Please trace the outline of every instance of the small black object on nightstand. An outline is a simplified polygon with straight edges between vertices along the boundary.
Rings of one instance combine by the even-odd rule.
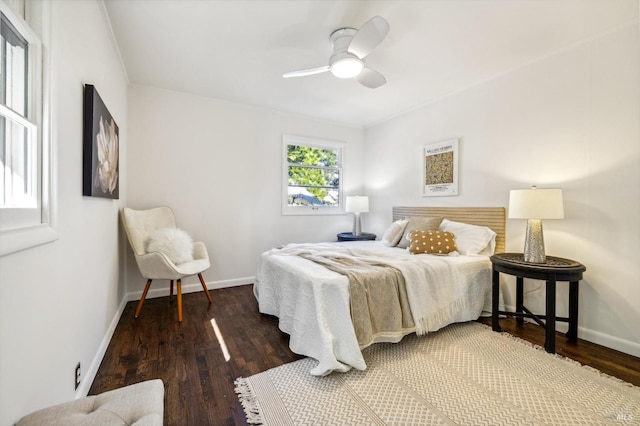
[[[372,233],[362,233],[358,236],[354,236],[352,232],[343,232],[345,233],[341,233],[337,234],[338,241],[361,241],[374,240],[376,239],[376,235]]]

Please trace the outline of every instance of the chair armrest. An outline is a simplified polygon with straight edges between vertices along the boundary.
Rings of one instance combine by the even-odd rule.
[[[180,273],[176,270],[176,266],[165,254],[158,252],[150,252],[140,255],[135,255],[135,256],[141,275],[148,279],[180,279],[186,275]]]
[[[208,253],[206,247],[203,242],[194,242],[193,245],[193,254],[194,260],[204,259],[208,259],[209,258]]]

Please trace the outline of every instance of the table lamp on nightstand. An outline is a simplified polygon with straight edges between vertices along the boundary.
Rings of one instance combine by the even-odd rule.
[[[365,213],[369,211],[369,200],[367,196],[346,196],[346,205],[345,212],[353,212],[354,214],[353,236],[361,236],[361,226],[360,213]]]
[[[546,261],[542,223],[542,219],[564,219],[562,189],[539,189],[534,186],[530,189],[518,190],[511,190],[509,200],[509,218],[514,219],[528,219],[527,224],[524,251],[524,258],[525,262],[534,263],[545,263]]]

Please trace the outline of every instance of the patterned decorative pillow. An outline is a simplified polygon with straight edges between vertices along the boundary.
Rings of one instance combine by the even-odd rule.
[[[404,230],[404,233],[397,245],[397,247],[404,248],[408,248],[410,244],[408,237],[409,233],[414,230],[438,230],[441,223],[443,219],[442,217],[407,217],[408,222]]]
[[[434,230],[421,231],[415,230],[410,232],[409,238],[411,242],[408,249],[410,253],[415,254],[425,253],[430,254],[447,255],[456,250],[455,237],[453,233]]]

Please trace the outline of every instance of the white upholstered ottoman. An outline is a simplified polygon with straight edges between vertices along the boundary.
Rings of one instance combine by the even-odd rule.
[[[164,403],[164,386],[162,380],[156,379],[142,382],[96,395],[75,400],[39,410],[25,416],[19,420],[16,426],[24,426],[63,425],[67,426],[94,425],[98,426],[115,425],[133,425],[140,426],[163,425]]]

